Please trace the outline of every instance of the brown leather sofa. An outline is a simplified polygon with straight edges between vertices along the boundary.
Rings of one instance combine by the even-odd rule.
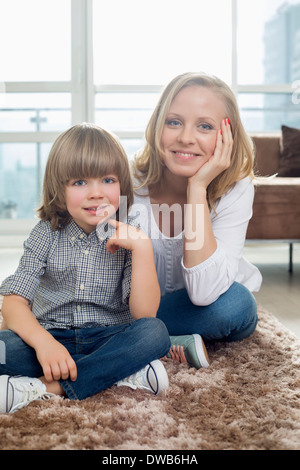
[[[253,209],[253,216],[249,223],[246,240],[283,241],[289,243],[290,249],[290,256],[289,271],[292,272],[293,267],[292,263],[293,245],[294,242],[300,242],[300,177],[280,177],[275,175],[279,172],[280,160],[282,155],[281,134],[273,135],[251,135],[254,144],[256,153],[255,166],[255,172],[258,177],[255,180],[255,195]]]

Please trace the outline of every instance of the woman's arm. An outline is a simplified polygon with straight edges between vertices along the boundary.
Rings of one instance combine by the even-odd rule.
[[[218,132],[215,151],[213,156],[204,164],[196,174],[189,178],[187,192],[187,209],[185,213],[185,240],[183,261],[185,267],[191,268],[207,260],[215,251],[217,247],[217,243],[213,231],[211,221],[209,208],[207,203],[206,194],[207,188],[211,181],[230,166],[232,147],[232,136],[230,126],[226,119],[222,123],[222,129]],[[203,237],[198,237],[200,232]],[[192,233],[196,234],[193,239]]]
[[[213,302],[230,287],[237,277],[241,259],[242,259],[244,246],[248,223],[252,215],[252,207],[254,195],[254,189],[253,184],[250,178],[246,178],[235,184],[235,187],[221,198],[216,208],[218,214],[213,214],[211,218],[212,227],[217,244],[217,248],[211,256],[201,263],[191,268],[186,268],[182,262],[182,270],[185,283],[189,296],[192,302],[197,305],[207,305]]]
[[[185,232],[187,229],[187,236],[192,230],[203,235],[193,244],[186,235],[184,253],[182,265],[185,284],[191,301],[197,305],[208,305],[212,303],[229,288],[236,278],[242,256],[248,223],[252,215],[253,193],[253,187],[249,177],[237,183],[234,188],[221,198],[217,206],[217,215],[211,216],[206,199],[206,190],[211,181],[230,166],[233,141],[230,124],[226,120],[222,122],[222,129],[218,133],[214,155],[204,164],[196,174],[189,178],[187,194],[188,209],[185,220]],[[202,207],[202,212],[196,210]]]
[[[157,277],[153,252],[152,243],[148,236],[140,230],[134,227],[113,220],[109,222],[117,228],[115,234],[107,241],[107,251],[114,253],[120,246],[132,252],[132,263],[131,286],[129,301],[130,311],[132,315],[135,319],[146,317],[152,317],[156,316],[160,301],[160,289]]]

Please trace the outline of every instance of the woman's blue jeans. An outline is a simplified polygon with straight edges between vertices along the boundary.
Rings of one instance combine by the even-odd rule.
[[[77,364],[77,381],[61,380],[60,383],[68,397],[72,399],[84,399],[110,387],[118,381],[140,370],[153,360],[161,358],[168,353],[170,346],[170,339],[165,324],[156,318],[142,318],[131,323],[108,327],[72,329],[68,330],[56,329],[49,330],[56,340],[65,346]],[[0,375],[19,375],[33,377],[43,377],[43,371],[36,357],[35,350],[30,347],[16,334],[9,330],[1,330],[0,339],[5,345],[5,361],[0,360]]]
[[[191,302],[185,289],[180,290],[162,297],[157,317],[161,319],[167,327],[170,335],[184,335],[196,333],[200,334],[205,341],[236,341],[241,340],[251,335],[255,330],[257,323],[257,306],[255,298],[249,290],[239,283],[235,282],[232,286],[213,303],[207,306],[196,306]]]

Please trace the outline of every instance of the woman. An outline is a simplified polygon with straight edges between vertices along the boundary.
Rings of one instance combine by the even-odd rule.
[[[261,283],[261,273],[242,257],[248,222],[251,217],[254,193],[253,178],[253,152],[251,141],[243,128],[234,94],[222,80],[205,74],[187,73],[174,78],[164,90],[146,129],[146,143],[144,149],[136,155],[133,166],[136,190],[135,202],[130,212],[138,218],[142,229],[151,237],[154,249],[156,266],[162,294],[158,316],[166,325],[171,336],[172,350],[182,352],[173,356],[181,361],[186,360],[196,367],[205,365],[200,356],[207,356],[201,337],[206,341],[217,340],[235,341],[244,339],[254,332],[257,322],[257,305],[251,292],[259,290]]]

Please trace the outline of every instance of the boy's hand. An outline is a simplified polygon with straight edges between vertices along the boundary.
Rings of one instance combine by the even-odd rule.
[[[116,232],[112,236],[107,242],[106,247],[108,252],[114,253],[118,250],[119,246],[132,251],[139,246],[144,246],[144,243],[147,239],[149,242],[149,237],[143,232],[137,228],[121,222],[117,221],[113,219],[109,219],[108,222],[111,225],[116,228]]]
[[[69,377],[73,381],[75,381],[77,377],[77,368],[75,362],[65,347],[60,343],[54,339],[43,343],[44,344],[36,349],[37,358],[41,365],[42,366],[45,379],[49,382],[56,381],[60,379],[65,380]]]

